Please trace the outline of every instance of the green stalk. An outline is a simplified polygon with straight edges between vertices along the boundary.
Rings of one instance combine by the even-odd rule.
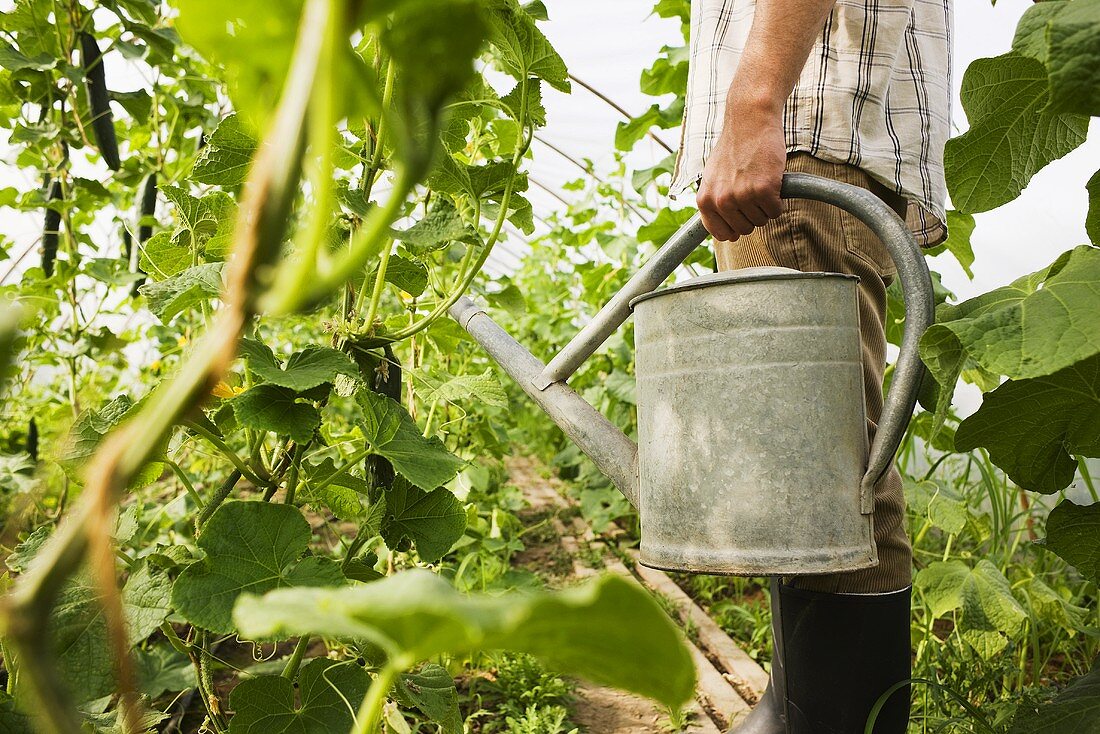
[[[364,324],[367,329],[371,329],[377,314],[385,284],[385,278],[389,260],[392,252],[392,241],[386,245],[382,251],[371,297],[366,315],[364,319]]]
[[[248,466],[225,442],[222,438],[211,432],[197,422],[185,421],[185,425],[191,430],[203,437],[223,454],[243,476],[258,487],[264,487],[268,485],[268,481],[259,477]]]
[[[360,706],[353,729],[351,734],[376,734],[388,693],[400,671],[399,667],[390,662],[380,670],[371,685]]]
[[[369,446],[352,455],[345,464],[328,476],[314,487],[314,491],[319,491],[329,486],[338,478],[345,474],[360,461],[373,453],[373,449]]]
[[[299,267],[281,269],[275,288],[275,292],[288,291],[296,293],[306,289],[313,278],[318,258],[325,243],[334,201],[333,153],[337,134],[336,80],[335,69],[340,25],[336,20],[340,15],[340,3],[335,0],[326,0],[328,7],[328,19],[319,50],[318,66],[310,96],[310,108],[307,125],[308,143],[316,158],[310,178],[315,197],[310,208],[310,215],[307,226],[297,240],[301,255]]]
[[[282,677],[291,680],[295,678],[311,639],[310,635],[303,635],[298,641],[291,656],[282,672]]]
[[[189,478],[179,465],[175,462],[166,458],[163,461],[169,465],[173,472],[184,486],[187,493],[200,511],[204,510],[205,504],[201,497],[195,489]]]
[[[284,504],[293,505],[296,490],[299,480],[299,473],[301,460],[304,448],[304,445],[296,444],[288,475],[286,491],[284,499]]]

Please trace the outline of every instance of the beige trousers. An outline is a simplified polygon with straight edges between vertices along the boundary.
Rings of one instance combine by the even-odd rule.
[[[832,205],[801,199],[784,200],[782,216],[734,242],[717,242],[716,253],[719,271],[758,266],[781,266],[806,271],[829,271],[859,276],[859,301],[864,385],[869,434],[872,438],[883,406],[882,384],[885,366],[886,339],[885,334],[886,289],[897,272],[885,247],[861,221]],[[905,507],[900,474],[894,466],[875,488],[874,531],[880,565],[863,571],[799,577],[790,581],[796,587],[832,593],[880,593],[899,590],[911,584],[912,549],[904,529]],[[789,155],[787,171],[810,173],[870,189],[904,218],[907,202],[854,166],[824,161],[802,152]]]

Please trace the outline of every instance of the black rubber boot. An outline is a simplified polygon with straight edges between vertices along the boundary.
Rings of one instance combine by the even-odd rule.
[[[910,614],[911,588],[891,593],[867,595],[823,593],[792,588],[772,579],[772,598],[774,646],[771,683],[751,715],[731,732],[738,734],[863,734],[871,709],[885,691],[911,677]],[[890,696],[876,718],[873,734],[905,734],[909,721],[910,687],[906,684]]]

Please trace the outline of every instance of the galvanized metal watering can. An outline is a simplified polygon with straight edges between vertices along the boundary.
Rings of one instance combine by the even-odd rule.
[[[922,371],[916,343],[933,318],[932,286],[925,260],[904,222],[874,194],[862,188],[806,174],[786,174],[782,187],[783,197],[815,199],[835,205],[862,219],[890,250],[905,294],[906,318],[901,350],[873,444],[868,448],[861,363],[856,277],[832,273],[807,273],[781,268],[754,268],[706,275],[655,290],[708,235],[697,216],[681,227],[550,363],[545,365],[501,329],[472,300],[461,298],[449,312],[595,463],[638,510],[641,523],[640,562],[668,570],[730,575],[793,575],[839,572],[877,565],[872,526],[873,487],[888,470],[912,414]],[[635,320],[638,446],[564,383],[633,311]]]

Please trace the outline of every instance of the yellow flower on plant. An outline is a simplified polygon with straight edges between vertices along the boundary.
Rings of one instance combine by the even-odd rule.
[[[235,387],[228,385],[225,381],[221,381],[212,389],[212,393],[215,397],[226,399],[234,397],[244,392],[244,387]]]

